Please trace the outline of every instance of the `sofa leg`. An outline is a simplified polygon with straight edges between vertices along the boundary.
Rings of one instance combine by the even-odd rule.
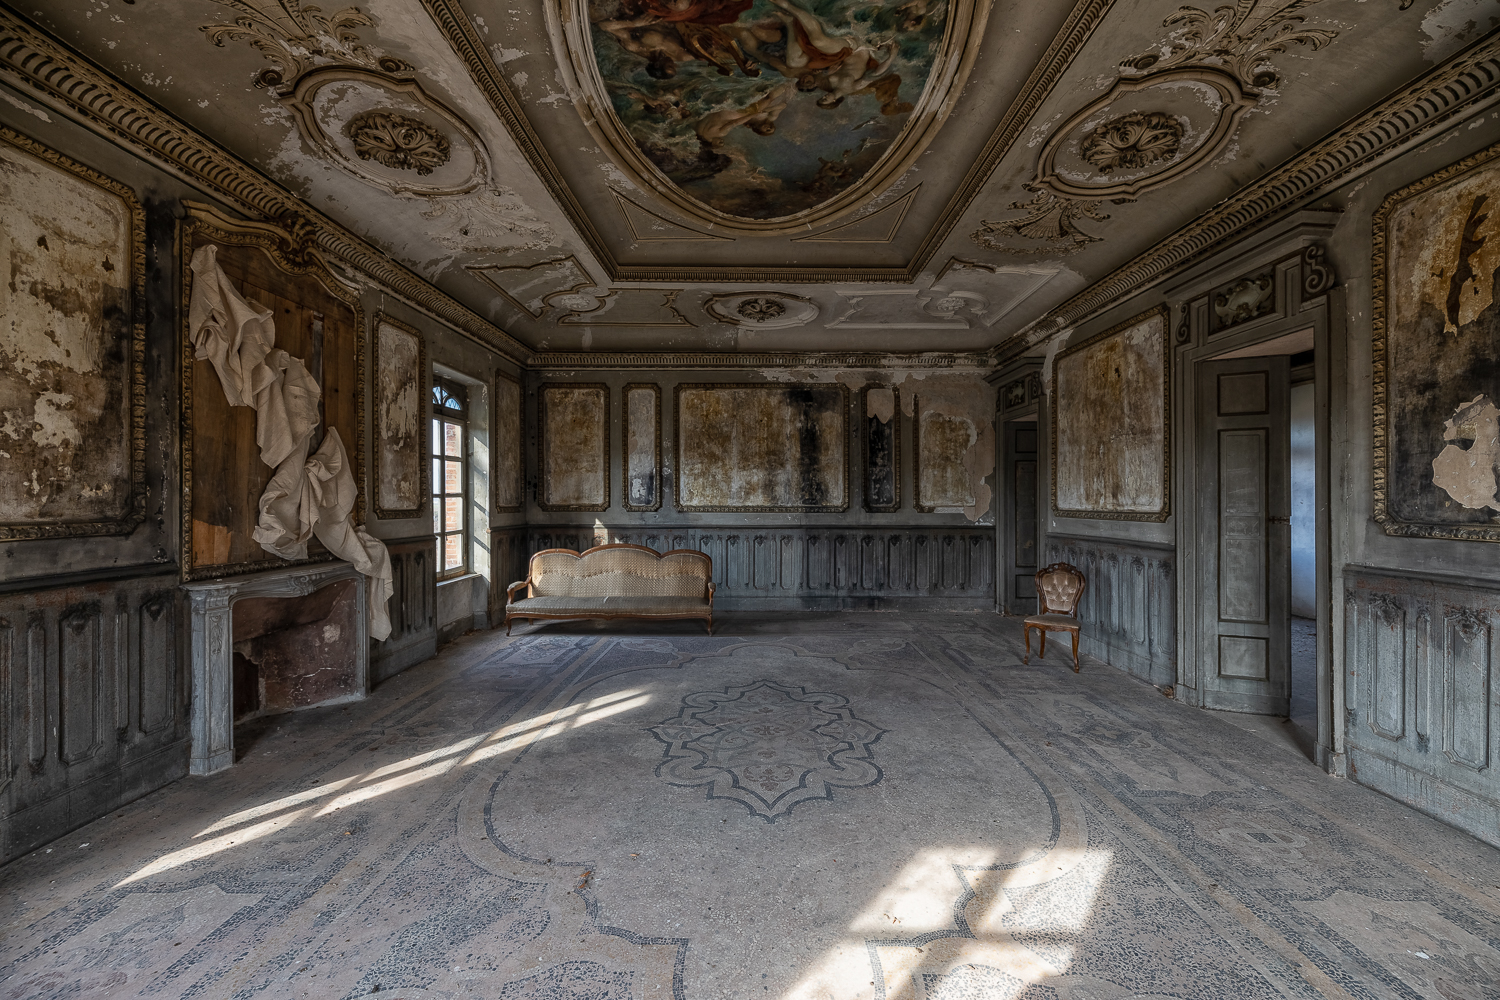
[[[713,620],[711,615],[706,622],[707,630],[707,634],[711,636],[713,629]]]

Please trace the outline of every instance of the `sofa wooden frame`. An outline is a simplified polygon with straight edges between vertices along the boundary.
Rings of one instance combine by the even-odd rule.
[[[573,613],[523,612],[505,612],[506,635],[510,635],[512,619],[531,620],[593,620],[634,619],[659,620],[706,619],[708,634],[712,635],[715,585],[712,579],[713,571],[712,558],[698,549],[677,549],[661,552],[646,546],[627,543],[610,543],[595,546],[581,552],[567,548],[551,548],[535,552],[528,563],[527,579],[509,584],[506,594],[506,604],[511,606],[519,589],[526,588],[528,598],[532,596],[532,566],[539,557],[550,554],[565,553],[574,555],[581,559],[593,552],[611,549],[635,549],[651,553],[659,559],[672,555],[685,554],[700,557],[707,565],[707,605],[705,611],[659,614],[632,612]]]

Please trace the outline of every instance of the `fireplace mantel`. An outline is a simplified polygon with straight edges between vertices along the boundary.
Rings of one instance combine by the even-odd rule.
[[[232,605],[242,598],[291,598],[307,596],[329,585],[352,578],[358,581],[353,650],[356,682],[351,699],[363,698],[368,689],[368,622],[364,581],[349,563],[338,561],[182,584],[189,597],[191,624],[191,656],[192,686],[190,774],[207,775],[230,767],[234,761],[233,651]]]

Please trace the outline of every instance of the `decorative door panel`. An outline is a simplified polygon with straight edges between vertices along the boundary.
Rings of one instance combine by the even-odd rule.
[[[1286,356],[1203,363],[1199,367],[1199,454],[1200,649],[1205,707],[1259,714],[1287,714],[1289,703],[1290,494],[1289,489],[1289,365]]]

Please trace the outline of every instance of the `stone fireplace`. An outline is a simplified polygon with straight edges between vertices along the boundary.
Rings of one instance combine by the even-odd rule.
[[[238,718],[362,699],[368,690],[368,624],[364,580],[348,563],[336,562],[184,584],[189,597],[192,643],[191,774],[209,774],[232,766],[234,759],[234,724]]]

